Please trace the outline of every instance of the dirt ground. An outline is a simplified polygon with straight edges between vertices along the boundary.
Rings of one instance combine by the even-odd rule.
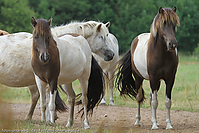
[[[195,132],[193,133],[199,133],[199,113],[188,112],[184,111],[172,110],[171,113],[171,122],[174,129],[169,131],[165,130],[166,126],[166,110],[157,110],[157,120],[160,126],[159,125],[159,130],[153,131],[151,129],[151,113],[150,109],[147,109],[141,108],[141,127],[136,127],[134,126],[136,113],[137,108],[135,108],[112,106],[101,105],[94,109],[93,117],[89,117],[89,119],[90,127],[93,128],[97,129],[101,126],[101,129],[110,129],[110,131],[119,133],[120,132],[144,132],[142,133],[151,132],[175,132],[180,133],[184,132],[189,133]],[[14,119],[17,120],[24,120],[24,119],[28,112],[30,105],[31,104],[9,104]],[[68,116],[68,112],[64,112],[66,113],[58,113],[59,119],[55,122],[58,124],[63,127],[66,125]],[[82,121],[79,115],[74,121],[74,126],[72,127],[73,129],[77,128],[83,130],[83,119]],[[39,121],[40,119],[40,111],[39,104],[38,104],[34,113],[33,117],[33,121]],[[75,111],[77,112],[77,110],[81,108],[79,107],[75,107]],[[98,130],[99,132],[104,130]]]

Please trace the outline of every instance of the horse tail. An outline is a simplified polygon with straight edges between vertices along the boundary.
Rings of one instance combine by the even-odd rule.
[[[87,98],[88,98],[87,111],[88,113],[89,111],[91,116],[92,115],[94,107],[99,104],[99,103],[104,95],[104,82],[103,71],[99,65],[98,63],[92,55],[91,67],[91,71],[88,83]],[[76,103],[76,104],[80,104],[82,103],[81,100],[77,102]],[[83,107],[78,113],[82,112],[84,109]],[[83,117],[84,113],[82,113],[81,117]],[[81,94],[78,94],[80,95],[77,95],[78,98]]]
[[[66,112],[68,110],[67,106],[61,98],[59,94],[59,91],[57,91],[55,101],[55,106],[56,106],[55,110],[59,112]],[[60,87],[62,90],[64,89]],[[61,85],[60,84],[60,86],[61,86]],[[59,87],[58,88],[59,90]]]
[[[135,85],[135,81],[132,75],[132,69],[131,54],[131,50],[128,50],[125,55],[124,55],[122,59],[119,60],[117,70],[116,68],[116,73],[114,77],[115,79],[115,87],[119,90],[120,94],[120,96],[123,96],[128,95],[131,99],[136,98],[136,97],[138,93],[138,89],[136,89]]]

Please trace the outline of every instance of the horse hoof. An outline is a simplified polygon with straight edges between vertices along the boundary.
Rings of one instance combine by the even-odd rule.
[[[133,126],[139,127],[142,125],[137,124]]]
[[[111,101],[109,105],[111,106],[114,106],[114,103],[112,102]]]
[[[166,130],[173,130],[173,127],[171,125],[167,125]]]
[[[158,130],[159,129],[158,126],[154,126],[150,129],[153,130]]]
[[[99,105],[106,105],[106,102],[100,102]]]
[[[90,128],[90,126],[88,125],[86,126],[84,126],[85,131],[86,130],[89,130]]]
[[[140,124],[134,124],[135,127],[140,127],[142,125]]]
[[[47,124],[45,125],[55,126],[56,124],[49,121],[45,123]]]

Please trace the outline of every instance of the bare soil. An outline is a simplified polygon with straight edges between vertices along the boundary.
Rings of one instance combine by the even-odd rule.
[[[144,132],[142,133],[151,132],[175,132],[180,133],[184,132],[189,133],[195,132],[193,133],[199,133],[199,113],[183,111],[175,110],[171,110],[171,122],[174,129],[175,130],[170,130],[168,131],[164,128],[166,128],[166,110],[157,110],[157,120],[160,126],[159,125],[159,130],[153,131],[151,129],[151,113],[150,109],[141,108],[141,127],[136,127],[134,126],[137,109],[135,108],[124,107],[112,106],[101,105],[94,109],[94,111],[92,117],[89,117],[89,121],[91,129],[97,129],[94,131],[100,132],[107,131],[120,133],[118,132]],[[12,108],[9,108],[12,113],[14,121],[15,120],[24,120],[28,112],[30,105],[31,104],[10,104],[8,105]],[[64,112],[66,113],[58,113],[59,118],[56,122],[56,124],[60,125],[61,127],[66,125],[68,117],[68,112]],[[79,129],[84,130],[83,127],[83,119],[81,119],[79,115],[74,121],[74,125],[71,129]],[[38,104],[34,113],[33,117],[33,121],[40,121],[40,111],[39,104]],[[77,112],[80,107],[75,107],[75,112]],[[6,110],[1,109],[1,111],[5,111],[9,112],[8,108]]]

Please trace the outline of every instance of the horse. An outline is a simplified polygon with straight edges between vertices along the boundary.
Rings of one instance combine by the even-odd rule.
[[[113,34],[109,33],[108,36],[107,41],[109,41],[111,45],[110,45],[112,48],[114,52],[114,56],[112,60],[110,61],[104,61],[103,58],[102,58],[94,53],[93,54],[95,58],[103,70],[104,74],[106,75],[105,77],[107,76],[107,78],[105,78],[106,88],[108,89],[108,85],[109,85],[110,91],[110,101],[109,105],[114,105],[114,101],[113,92],[114,81],[112,79],[114,76],[116,65],[117,61],[118,63],[119,57],[118,43],[117,39]],[[100,105],[106,105],[106,102],[104,96],[100,103]]]
[[[39,92],[36,86],[34,75],[32,71],[30,60],[31,60],[31,54],[32,34],[25,32],[18,32],[20,33],[16,33],[3,36],[0,36],[0,43],[1,41],[0,49],[0,56],[2,57],[0,60],[0,72],[2,76],[0,78],[0,83],[11,87],[24,87],[29,86],[29,88],[31,95],[31,106],[25,119],[26,120],[31,120],[38,100],[39,98]],[[60,35],[68,33],[73,33],[74,32],[82,35],[86,35],[87,40],[89,40],[89,45],[92,51],[103,58],[109,59],[110,60],[112,58],[111,55],[114,56],[114,53],[108,41],[110,39],[106,39],[106,35],[110,33],[109,32],[106,28],[110,25],[110,21],[105,24],[104,24],[100,22],[89,21],[87,22],[74,22],[66,25],[58,26],[51,28],[55,35]],[[7,71],[4,71],[6,67]],[[76,29],[80,29],[81,30],[76,30]],[[98,42],[100,43],[95,43]],[[23,51],[25,52],[20,52]],[[108,52],[103,52],[106,51]],[[6,54],[7,56],[4,55]]]
[[[45,96],[46,84],[50,84],[50,100],[49,104],[50,114],[50,121],[53,125],[55,123],[54,119],[55,101],[55,95],[57,91],[57,84],[64,84],[66,93],[67,93],[70,105],[69,115],[68,122],[66,127],[71,127],[73,124],[74,116],[75,93],[72,87],[72,82],[78,79],[81,85],[82,95],[82,101],[83,106],[84,116],[84,128],[86,129],[90,128],[88,121],[87,115],[89,111],[93,112],[93,109],[97,103],[101,100],[101,95],[103,95],[103,89],[104,85],[103,80],[103,72],[101,68],[96,61],[92,55],[90,47],[88,43],[85,38],[79,35],[70,34],[59,37],[59,38],[51,33],[50,25],[52,20],[38,19],[35,20],[32,16],[31,22],[33,29],[33,34],[32,57],[31,64],[33,68],[34,73],[36,82],[40,93],[41,99],[41,120],[45,120]]]
[[[166,129],[174,129],[171,125],[170,113],[171,103],[171,93],[175,78],[175,75],[177,70],[178,64],[177,41],[175,37],[175,33],[179,24],[179,18],[176,13],[176,6],[172,9],[168,8],[164,8],[160,7],[158,13],[155,17],[151,25],[150,33],[144,33],[137,36],[132,42],[131,47],[118,63],[118,71],[115,76],[115,87],[120,91],[120,95],[124,96],[127,95],[133,99],[134,97],[138,104],[138,108],[136,118],[135,126],[141,126],[140,119],[141,119],[140,112],[140,105],[145,99],[144,95],[144,91],[142,85],[144,79],[149,80],[150,84],[151,91],[150,96],[151,114],[152,128],[150,129],[158,129],[158,125],[156,117],[156,110],[158,106],[157,93],[160,86],[161,80],[164,80],[166,84],[166,97],[165,104],[167,111],[167,115],[166,122],[167,126]]]
[[[8,35],[9,33],[6,31],[0,30],[0,36],[4,35]]]
[[[88,42],[90,46],[94,56],[99,64],[102,68],[104,72],[108,77],[109,78],[105,78],[105,82],[108,84],[109,82],[110,93],[111,91],[110,105],[114,105],[113,90],[113,81],[110,79],[113,77],[116,63],[119,59],[118,44],[118,42],[115,36],[109,32],[107,28],[110,26],[110,21],[105,24],[101,22],[91,21],[87,21],[89,22],[72,22],[68,24],[52,28],[52,33],[58,36],[60,36],[67,33],[76,33],[81,35],[85,37]],[[101,104],[106,104],[104,97],[100,103]]]

